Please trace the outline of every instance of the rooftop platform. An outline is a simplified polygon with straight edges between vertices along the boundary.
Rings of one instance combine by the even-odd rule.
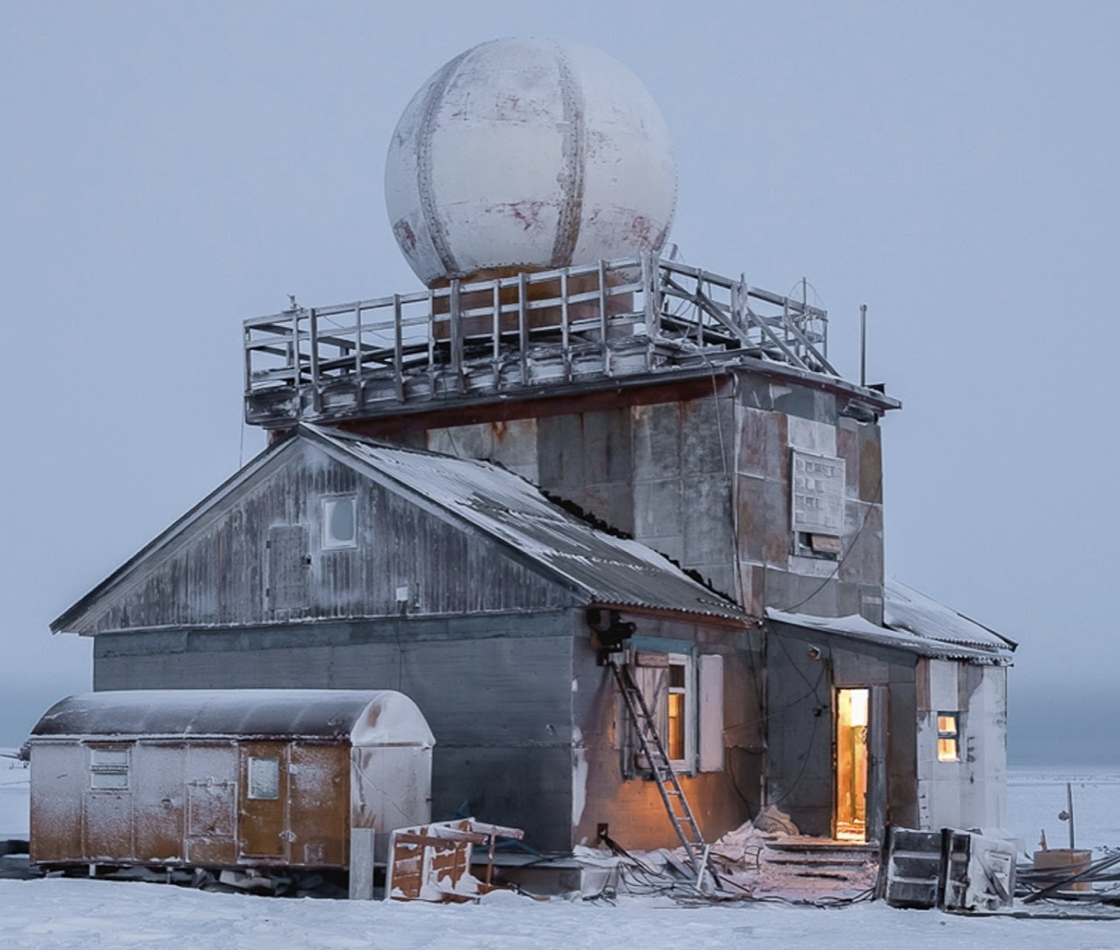
[[[868,394],[879,412],[898,403],[843,380],[827,359],[827,312],[806,303],[674,261],[647,256],[489,280],[451,281],[444,287],[331,306],[292,309],[244,322],[246,422],[269,428],[285,428],[299,421],[326,423],[433,409],[442,404],[544,396],[578,389],[632,384],[677,373],[707,373],[730,363],[766,368]]]

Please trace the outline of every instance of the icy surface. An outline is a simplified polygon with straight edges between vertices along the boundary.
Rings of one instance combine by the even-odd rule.
[[[858,950],[905,947],[909,950],[944,950],[945,946],[982,947],[986,950],[1099,950],[1120,946],[1120,921],[1032,920],[957,917],[934,912],[894,910],[880,903],[825,910],[759,902],[687,909],[662,898],[621,898],[614,904],[556,900],[541,903],[509,894],[492,894],[477,905],[439,905],[279,899],[203,892],[161,885],[78,879],[0,880],[0,947],[24,950],[75,950],[95,947],[194,950],[259,950],[263,947],[291,950],[471,950],[475,948],[601,948],[678,943],[713,950],[742,950],[743,946],[796,947],[800,950]],[[1008,807],[1013,830],[1030,841],[1033,824],[1045,825],[1051,846],[1062,844],[1065,825],[1055,817],[1065,805],[1065,781],[1073,781],[1079,845],[1120,846],[1120,827],[1114,807],[1120,783],[1120,769],[1011,768]],[[0,827],[26,826],[27,771],[0,758]]]
[[[275,899],[203,892],[159,885],[54,879],[29,882],[0,881],[0,945],[27,950],[64,950],[93,947],[132,948],[174,947],[178,950],[259,950],[263,947],[308,950],[464,950],[499,947],[508,950],[580,947],[593,950],[623,947],[680,945],[718,950],[746,947],[796,947],[800,950],[858,950],[905,947],[909,950],[939,950],[951,946],[1006,950],[1061,947],[1065,950],[1093,950],[1114,947],[1120,939],[1120,920],[1104,922],[955,917],[935,912],[894,910],[882,904],[859,904],[843,910],[804,909],[762,903],[696,908],[680,907],[663,899],[626,898],[613,905],[556,900],[542,903],[502,893],[485,898],[480,904],[444,905]]]
[[[1069,825],[1057,817],[1067,807],[1066,782],[1070,782],[1073,798],[1076,847],[1093,849],[1097,858],[1103,855],[1103,849],[1120,850],[1120,768],[1099,766],[1011,767],[1008,771],[1008,828],[1023,839],[1029,853],[1037,849],[1041,831],[1045,830],[1048,845],[1051,849],[1069,847]],[[1118,934],[1115,946],[1120,946],[1120,934]]]

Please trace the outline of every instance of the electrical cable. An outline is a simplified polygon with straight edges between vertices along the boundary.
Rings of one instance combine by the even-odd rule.
[[[849,544],[847,549],[837,561],[834,568],[810,594],[797,603],[780,609],[785,613],[793,613],[816,596],[830,583],[836,578],[841,568],[854,550],[866,527],[871,514],[877,505],[881,505],[882,501],[883,476],[882,468],[880,464],[878,484],[874,499],[868,504],[859,528]]]

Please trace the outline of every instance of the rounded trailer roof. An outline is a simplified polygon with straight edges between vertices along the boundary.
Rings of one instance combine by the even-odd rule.
[[[301,738],[333,740],[359,746],[403,745],[432,746],[435,740],[420,710],[410,698],[396,691],[247,689],[243,690],[145,690],[96,692],[71,696],[56,703],[40,720],[32,731],[32,738],[55,738],[96,739],[106,737],[146,737]]]

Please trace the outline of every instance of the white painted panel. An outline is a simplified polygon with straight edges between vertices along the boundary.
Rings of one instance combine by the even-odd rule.
[[[968,697],[962,739],[967,776],[962,783],[962,823],[968,827],[1003,828],[1006,818],[1006,668],[994,666],[968,668],[967,672],[972,689]]]
[[[723,657],[719,655],[700,655],[699,660],[699,771],[721,771],[724,767],[724,745],[723,741],[724,723],[724,680]]]
[[[928,660],[930,711],[957,711],[959,707],[958,665],[955,661],[932,659]]]
[[[965,775],[963,762],[940,762],[937,758],[937,730],[936,713],[927,711],[919,714],[917,726],[917,758],[919,825],[922,830],[936,831],[946,827],[961,828],[961,786]]]
[[[836,427],[828,424],[791,415],[788,419],[788,442],[790,447],[814,454],[833,457],[837,455]]]
[[[843,533],[845,508],[846,466],[844,459],[810,454],[795,450],[792,454],[792,530],[840,537]]]

